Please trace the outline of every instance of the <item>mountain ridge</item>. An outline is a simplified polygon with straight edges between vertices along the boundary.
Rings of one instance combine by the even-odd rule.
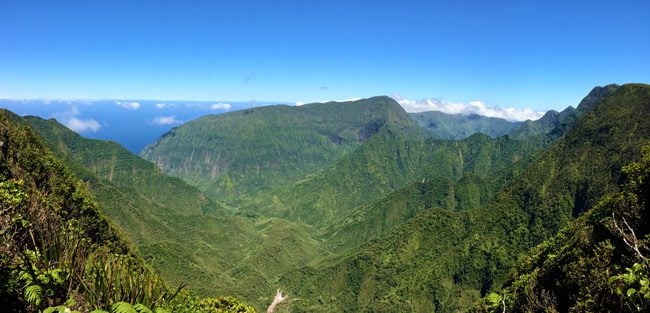
[[[318,304],[305,304],[301,311],[327,310],[344,311],[370,311],[385,310],[408,311],[451,311],[468,308],[477,298],[505,280],[508,270],[520,254],[555,233],[607,192],[618,188],[621,163],[634,160],[640,156],[639,143],[650,141],[650,125],[643,117],[650,113],[650,86],[629,84],[623,86],[598,104],[582,118],[511,183],[506,186],[483,208],[471,211],[455,212],[434,208],[423,212],[397,228],[386,238],[371,242],[336,264],[321,269],[309,268],[283,276],[283,282],[297,290],[300,297],[319,300]],[[606,126],[611,132],[593,132]],[[385,281],[379,277],[391,277]]]
[[[476,114],[451,114],[438,111],[425,111],[427,112],[408,113],[418,124],[421,127],[425,129],[438,139],[445,139],[449,140],[462,139],[466,138],[475,133],[482,133],[494,138],[502,136],[510,133],[520,126],[522,122],[513,122],[501,118],[489,117]]]
[[[253,194],[270,186],[294,181],[309,173],[317,171],[337,160],[344,155],[350,153],[387,124],[393,125],[398,128],[409,129],[414,133],[422,132],[393,99],[384,96],[349,102],[334,102],[311,104],[295,107],[285,105],[253,108],[219,115],[206,116],[173,129],[143,151],[141,155],[146,159],[154,161],[165,173],[182,178],[212,196],[226,200]]]
[[[173,282],[188,280],[203,293],[216,290],[242,297],[259,308],[269,301],[269,291],[278,287],[303,300],[288,307],[293,312],[358,311],[455,311],[468,309],[477,300],[516,278],[507,274],[527,250],[548,239],[581,216],[587,216],[603,196],[621,191],[626,165],[642,156],[640,146],[650,143],[650,126],[644,117],[650,115],[650,86],[641,84],[596,86],[575,109],[547,113],[538,124],[533,123],[522,137],[503,135],[495,139],[479,132],[461,140],[442,140],[428,137],[392,98],[378,97],[346,103],[309,104],[301,107],[277,106],[245,110],[198,120],[219,132],[175,128],[158,142],[173,148],[167,140],[179,140],[190,147],[199,141],[207,150],[211,145],[238,161],[218,170],[217,180],[204,182],[183,178],[212,193],[209,197],[177,178],[165,178],[158,166],[122,151],[116,143],[87,141],[55,122],[28,117],[23,119],[41,132],[49,144],[97,194],[99,203],[113,203],[118,213],[112,219],[131,219],[132,223],[122,224],[150,263],[166,272]],[[199,159],[209,165],[216,154],[185,150],[178,155],[187,161]],[[275,168],[257,164],[276,155],[306,163],[276,162]],[[262,176],[276,174],[283,177],[259,182],[235,192],[236,188]],[[147,227],[160,229],[146,239]],[[224,199],[229,205],[222,205],[210,199]]]

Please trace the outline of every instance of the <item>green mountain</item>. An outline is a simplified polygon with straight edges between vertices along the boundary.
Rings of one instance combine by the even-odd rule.
[[[610,193],[602,197],[594,207],[579,217],[556,235],[537,246],[516,264],[502,288],[490,294],[472,308],[472,312],[525,312],[547,310],[558,312],[578,311],[583,312],[647,312],[650,308],[650,291],[648,287],[650,264],[647,254],[650,249],[650,192],[650,146],[646,146],[641,160],[632,163],[623,168],[626,181],[621,191]]]
[[[88,191],[85,183],[77,179],[44,145],[41,140],[21,118],[5,110],[0,110],[0,305],[5,312],[99,312],[210,312],[236,312],[255,312],[252,308],[232,298],[212,299],[200,299],[186,293],[175,292],[137,256],[131,245],[101,213]]]
[[[58,157],[66,162],[76,174],[87,182],[102,211],[127,234],[146,258],[154,259],[154,264],[174,285],[186,282],[170,273],[179,272],[182,268],[174,268],[187,261],[197,264],[196,257],[190,252],[197,248],[198,236],[186,238],[183,233],[191,232],[178,227],[181,221],[197,219],[193,217],[222,212],[223,209],[197,190],[179,179],[165,176],[153,164],[134,155],[121,146],[113,142],[85,139],[54,120],[45,120],[35,117],[28,117],[24,119],[40,134],[44,137],[47,144]],[[205,277],[205,271],[185,269],[184,277]],[[172,254],[164,251],[177,250]]]
[[[494,138],[499,137],[512,132],[519,128],[522,122],[513,122],[499,118],[487,117],[475,114],[466,115],[458,114],[449,114],[437,111],[428,111],[430,112],[409,113],[419,126],[425,129],[436,138],[449,140],[466,138],[475,133],[482,133]]]
[[[40,134],[44,137],[45,141],[54,153],[69,164],[73,165],[77,175],[86,179],[92,184],[107,182],[111,185],[122,189],[131,196],[129,202],[142,204],[137,208],[148,210],[140,215],[147,216],[155,213],[176,213],[189,214],[212,213],[224,213],[229,211],[221,205],[212,201],[195,188],[188,185],[179,179],[166,176],[153,164],[129,152],[120,145],[114,142],[98,140],[92,140],[84,138],[54,120],[44,120],[40,118],[27,116],[25,120]],[[121,203],[114,203],[108,211],[122,210],[113,214],[116,219],[121,215],[129,215]],[[145,235],[137,238],[144,240]]]
[[[560,112],[552,110],[547,111],[540,119],[534,121],[530,120],[525,121],[515,130],[508,134],[510,137],[519,139],[542,134],[547,134],[549,133],[565,122],[570,123],[576,120],[576,111],[573,107],[569,107]]]
[[[585,117],[586,130],[577,134],[587,137],[594,146],[604,146],[607,141],[610,150],[602,152],[614,154],[615,165],[600,171],[611,171],[610,178],[623,183],[622,188],[611,188],[596,201],[582,207],[593,207],[554,236],[537,246],[518,262],[501,289],[490,295],[474,306],[473,312],[500,312],[506,309],[511,312],[537,311],[543,308],[554,311],[644,312],[650,309],[650,291],[648,287],[650,264],[646,255],[650,248],[650,229],[648,224],[650,169],[650,140],[645,134],[650,131],[650,127],[644,117],[650,112],[650,87],[646,85],[624,85],[611,97],[606,99],[595,108],[602,118],[609,118],[613,121],[603,126],[590,114]],[[588,196],[581,194],[575,203],[583,203]],[[643,146],[643,153],[639,156],[639,151]]]
[[[341,220],[328,229],[323,236],[332,251],[348,251],[372,240],[388,236],[397,227],[430,208],[435,207],[451,211],[469,211],[479,209],[489,201],[500,188],[513,179],[533,160],[535,155],[547,145],[547,141],[515,141],[508,138],[492,139],[480,133],[461,141],[450,141],[428,140],[422,143],[424,148],[422,167],[417,171],[419,175],[411,183],[400,189],[389,193],[379,200],[369,201],[346,212]]]
[[[611,84],[603,87],[599,86],[593,88],[585,98],[578,104],[577,108],[569,107],[560,112],[552,110],[548,111],[542,118],[534,121],[524,121],[517,129],[507,134],[513,138],[521,139],[536,135],[553,133],[554,136],[559,136],[574,124],[577,119],[588,112],[598,103],[613,93],[620,86],[615,84]]]
[[[354,150],[387,125],[416,134],[423,133],[396,102],[388,97],[376,97],[352,102],[313,103],[297,107],[285,106],[273,106],[249,109],[225,114],[205,116],[173,129],[143,150],[141,155],[146,159],[152,161],[168,175],[179,177],[217,199],[230,202],[279,185],[290,184],[309,174],[319,171]]]
[[[386,121],[359,141],[360,130],[356,129],[355,150],[342,155],[328,166],[309,172],[293,182],[279,183],[275,181],[267,187],[258,190],[254,197],[245,195],[237,202],[240,206],[237,217],[248,217],[255,222],[255,231],[265,231],[295,244],[289,245],[272,244],[265,233],[260,233],[260,237],[243,236],[247,238],[261,238],[259,247],[245,248],[254,240],[247,240],[240,254],[239,265],[227,271],[237,277],[239,282],[249,282],[247,291],[234,285],[232,290],[242,290],[235,294],[251,301],[263,295],[249,286],[264,286],[272,283],[285,273],[295,271],[304,265],[319,266],[322,262],[329,263],[371,239],[387,236],[391,230],[418,213],[418,209],[410,208],[401,212],[398,219],[381,216],[379,206],[385,211],[395,212],[397,200],[392,202],[383,200],[397,190],[423,184],[433,189],[428,193],[438,201],[447,201],[450,210],[470,210],[476,208],[496,191],[498,185],[507,182],[507,177],[514,174],[521,160],[525,160],[534,152],[544,147],[549,142],[542,139],[516,141],[506,138],[495,140],[483,135],[476,135],[461,141],[424,140],[423,134],[396,103],[389,98],[382,97],[349,103],[308,104],[309,112],[302,120],[312,120],[317,116],[328,123],[306,126],[311,133],[314,127],[318,132],[332,132],[331,128],[335,126],[341,129],[341,121],[326,114],[348,108],[347,120],[357,121],[354,127],[368,123],[367,110],[373,111],[373,120]],[[274,116],[274,121],[291,118],[303,108],[271,107],[255,109],[269,114],[233,113],[242,132],[270,114],[285,116],[281,118]],[[199,131],[192,122],[181,127],[185,133],[194,133],[196,143],[206,141],[204,137],[219,136],[217,132]],[[267,136],[284,140],[300,129],[293,127],[270,129]],[[356,233],[357,221],[371,226],[388,223],[369,236]],[[274,146],[271,152],[278,155],[292,155],[297,148],[286,146]],[[268,144],[261,144],[257,150],[258,158],[268,158]],[[267,278],[261,280],[252,276],[251,272]],[[436,189],[444,185],[445,193],[438,193]],[[340,109],[334,111],[328,110],[333,105]],[[231,135],[232,130],[219,129]],[[160,159],[169,157],[161,152]],[[350,121],[343,126],[349,127]]]
[[[482,196],[476,195],[479,199],[488,197],[488,190],[495,190],[498,184],[501,172],[507,169],[516,169],[515,164],[537,150],[543,148],[546,142],[540,139],[536,140],[517,141],[504,138],[496,140],[479,133],[461,141],[417,140],[389,127],[379,132],[355,151],[328,168],[296,184],[283,187],[259,196],[256,203],[249,206],[264,214],[278,216],[292,220],[305,222],[323,231],[338,226],[357,211],[390,195],[397,190],[418,182],[434,182],[439,186],[446,184],[446,193],[434,193],[450,209],[469,209],[474,198],[464,193],[457,184],[474,180],[480,185],[491,186],[485,188]]]
[[[527,132],[494,138],[478,133],[459,140],[431,139],[391,98],[379,97],[345,103],[310,104],[301,107],[273,106],[201,118],[174,129],[142,152],[157,165],[129,153],[116,143],[85,139],[52,120],[8,118],[17,123],[29,123],[47,142],[52,160],[39,159],[17,172],[24,176],[39,164],[65,163],[94,198],[96,214],[104,213],[133,242],[128,256],[143,267],[141,256],[173,286],[186,282],[201,295],[228,294],[242,298],[261,309],[268,305],[276,288],[282,288],[295,300],[284,309],[294,312],[453,312],[473,308],[478,311],[499,310],[499,302],[512,311],[556,303],[557,310],[587,308],[592,298],[603,302],[607,294],[617,299],[608,306],[646,305],[627,290],[633,285],[641,296],[643,282],[631,280],[622,267],[628,267],[643,279],[643,258],[636,258],[614,234],[608,237],[603,229],[613,230],[605,215],[619,214],[638,232],[643,247],[647,229],[642,208],[645,204],[643,169],[641,147],[650,143],[650,85],[630,84],[595,88],[577,108],[549,114]],[[21,179],[2,177],[3,209],[22,198]],[[175,304],[167,303],[164,307],[217,303],[183,294]],[[27,290],[3,273],[0,282],[15,296]],[[593,264],[611,272],[605,275],[579,269],[578,264]],[[601,282],[619,274],[611,283],[624,291],[617,295]],[[22,264],[3,255],[0,262],[4,269]],[[26,300],[1,292],[3,304]],[[600,282],[592,291],[577,276]],[[46,189],[31,193],[32,197],[54,193]],[[517,259],[542,242],[527,258]],[[21,168],[5,161],[8,169]],[[25,152],[13,153],[19,159]]]
[[[323,268],[310,267],[285,275],[282,281],[288,290],[295,290],[296,296],[306,300],[297,311],[396,311],[443,312],[467,309],[477,298],[503,283],[509,270],[524,251],[548,238],[596,203],[604,194],[618,190],[623,177],[621,167],[641,157],[640,147],[650,142],[650,125],[645,118],[650,112],[650,85],[629,84],[621,87],[578,120],[564,135],[484,205],[477,209],[465,211],[453,211],[433,205],[393,230],[389,236],[368,243],[341,260]]]
[[[45,138],[49,147],[87,183],[97,202],[99,208],[133,240],[140,255],[146,260],[173,286],[187,284],[188,288],[203,296],[232,295],[246,299],[260,310],[267,306],[277,285],[275,281],[280,274],[304,266],[321,255],[328,255],[321,243],[311,239],[310,227],[282,219],[259,216],[253,219],[240,214],[233,216],[234,210],[213,202],[195,188],[176,178],[165,176],[151,163],[131,153],[116,143],[83,138],[55,121],[27,116],[26,121]],[[291,246],[283,245],[284,241],[294,242]]]
[[[596,87],[578,104],[577,108],[569,107],[560,112],[551,110],[538,120],[533,121],[529,120],[522,122],[512,122],[504,119],[487,117],[474,114],[467,115],[457,114],[448,114],[436,111],[416,113],[409,114],[417,123],[421,127],[425,129],[435,137],[441,139],[462,139],[476,133],[482,133],[494,138],[506,135],[518,139],[524,139],[532,136],[548,134],[554,130],[560,132],[569,128],[575,120],[589,111],[599,102],[614,92],[619,86],[615,84]]]
[[[95,250],[106,249],[114,253],[128,253],[127,244],[96,209],[83,185],[72,176],[68,170],[43,147],[37,137],[30,132],[29,128],[19,122],[19,117],[5,110],[0,110],[0,206],[1,251],[0,256],[0,304],[5,311],[20,312],[46,308],[51,300],[59,304],[76,295],[88,293],[89,289],[74,290],[69,284],[80,284],[79,275],[84,273],[84,262]]]
[[[580,117],[593,109],[593,107],[616,91],[620,86],[616,84],[610,84],[605,86],[599,86],[595,87],[590,91],[586,97],[581,100],[576,109]]]

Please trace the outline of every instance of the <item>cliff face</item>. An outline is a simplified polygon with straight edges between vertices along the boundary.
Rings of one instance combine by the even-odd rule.
[[[300,107],[274,106],[255,108],[218,115],[206,116],[173,129],[154,143],[145,148],[141,154],[144,158],[153,162],[166,174],[179,177],[216,199],[231,202],[277,186],[293,183],[308,174],[316,172],[335,162],[358,147],[387,125],[408,130],[416,136],[422,136],[422,132],[395,101],[387,97],[375,97],[351,102],[336,102],[308,104]]]

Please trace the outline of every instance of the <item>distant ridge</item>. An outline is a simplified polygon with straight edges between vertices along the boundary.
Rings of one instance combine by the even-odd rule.
[[[281,105],[254,108],[217,115],[208,115],[175,128],[144,149],[141,155],[146,159],[156,163],[161,170],[167,174],[181,178],[212,196],[223,200],[234,199],[294,181],[309,173],[314,173],[351,152],[388,125],[423,137],[424,133],[394,99],[384,96],[348,102],[314,103],[296,107]]]
[[[295,288],[299,297],[307,299],[322,299],[322,301],[304,304],[304,311],[359,311],[363,312],[382,311],[405,312],[462,311],[505,281],[508,272],[522,254],[536,244],[550,237],[576,217],[588,212],[604,194],[618,190],[625,175],[620,169],[641,156],[641,147],[650,143],[650,124],[646,118],[650,113],[650,85],[626,84],[598,102],[586,113],[569,126],[565,133],[519,174],[513,182],[507,184],[480,208],[466,211],[451,211],[435,203],[392,231],[389,236],[369,242],[335,263],[322,268],[305,267],[300,271],[283,276],[283,282]],[[575,280],[568,279],[557,281],[539,281],[540,287],[564,285],[571,289]],[[576,294],[570,296],[558,294],[557,299],[575,299]],[[422,185],[419,189],[404,189],[412,194],[425,190]],[[417,196],[409,196],[410,202],[419,205]],[[561,256],[549,256],[549,260],[563,260]],[[495,306],[493,312],[501,312],[501,306]],[[608,285],[597,288],[609,290]],[[527,301],[524,296],[516,301]]]
[[[460,114],[449,114],[438,111],[428,111],[430,112],[408,113],[417,123],[417,124],[425,129],[435,137],[441,139],[461,139],[466,138],[475,133],[482,133],[494,138],[507,134],[517,129],[523,123],[509,121],[501,118],[489,117],[473,114],[468,115]]]
[[[409,113],[419,126],[425,129],[436,138],[452,140],[466,138],[475,133],[482,133],[494,138],[505,135],[517,139],[521,139],[533,136],[552,133],[556,136],[562,133],[579,117],[590,111],[596,104],[614,92],[620,86],[615,84],[604,86],[598,86],[592,89],[588,95],[583,98],[576,108],[568,107],[561,112],[550,110],[537,120],[529,120],[521,122],[514,122],[499,118],[488,117],[475,114],[466,115],[462,114],[450,114],[438,111],[434,111],[415,113]]]
[[[591,111],[595,105],[616,91],[620,86],[615,84],[611,84],[603,87],[599,86],[593,88],[581,101],[576,108],[568,107],[564,110],[560,112],[550,110],[541,118],[535,121],[526,121],[521,124],[519,128],[509,133],[510,137],[519,139],[536,135],[547,134],[553,132],[555,136],[559,136],[574,123],[576,119]]]
[[[602,209],[593,209],[604,195],[617,193],[628,176],[624,166],[639,159],[641,148],[650,142],[649,104],[650,86],[641,84],[595,87],[575,108],[547,112],[540,120],[520,123],[514,131],[496,136],[500,121],[474,115],[460,116],[428,112],[429,124],[443,125],[448,135],[480,131],[462,139],[442,140],[427,132],[391,98],[377,97],[357,101],[309,104],[297,107],[281,105],[248,109],[220,115],[210,115],[175,128],[149,147],[159,166],[131,154],[113,142],[87,140],[54,121],[30,117],[24,119],[44,136],[52,150],[85,182],[97,198],[97,204],[135,242],[142,256],[172,284],[185,281],[200,294],[233,294],[260,308],[269,303],[269,292],[279,288],[298,299],[286,309],[293,312],[416,312],[465,311],[483,296],[490,312],[501,311],[493,292],[507,293],[508,311],[533,307],[550,299],[562,299],[557,311],[567,311],[565,305],[586,294],[604,304],[612,295],[604,273],[620,271],[618,260],[596,274],[570,270],[565,259],[600,251],[590,245],[589,229],[579,225],[569,244],[559,238],[533,251],[533,264],[518,262],[528,249],[552,237],[576,219],[584,224],[584,216],[595,216],[587,227],[602,227]],[[572,278],[582,275],[600,289],[574,289],[584,282]],[[185,174],[182,179],[166,177],[160,169],[171,165],[167,170]],[[628,220],[642,226],[645,219],[629,212]],[[543,289],[529,294],[528,283]],[[579,299],[574,309],[590,304]],[[574,239],[584,246],[573,248]],[[518,275],[508,278],[514,267]]]

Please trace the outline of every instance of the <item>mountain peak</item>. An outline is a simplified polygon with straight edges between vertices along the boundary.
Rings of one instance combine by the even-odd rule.
[[[583,114],[589,111],[598,103],[610,95],[620,87],[619,85],[615,84],[610,84],[605,86],[597,86],[592,89],[588,94],[588,95],[583,98],[577,107],[578,114]]]
[[[376,110],[380,108],[386,110],[392,110],[401,111],[406,113],[402,106],[396,101],[392,98],[387,96],[372,96],[374,97],[345,101],[331,101],[323,103],[312,103],[306,104],[299,107],[306,108],[310,108],[322,106],[330,108],[335,107],[347,107],[354,106],[367,109],[371,109]]]
[[[468,115],[460,114],[450,114],[439,111],[426,111],[428,112],[409,113],[409,116],[416,121],[416,123],[434,136],[440,139],[461,139],[466,138],[476,133],[482,133],[495,138],[512,132],[520,126],[522,122],[513,122],[500,118],[488,117],[473,113]]]
[[[334,162],[355,149],[386,126],[391,125],[416,138],[424,137],[422,131],[394,99],[384,96],[344,102],[311,103],[300,106],[266,106],[209,116],[183,124],[161,138],[142,152],[143,157],[154,162],[167,174],[182,178],[213,196],[218,196],[222,199],[234,199],[243,194],[252,194],[271,186],[290,183],[307,173],[317,171]]]

